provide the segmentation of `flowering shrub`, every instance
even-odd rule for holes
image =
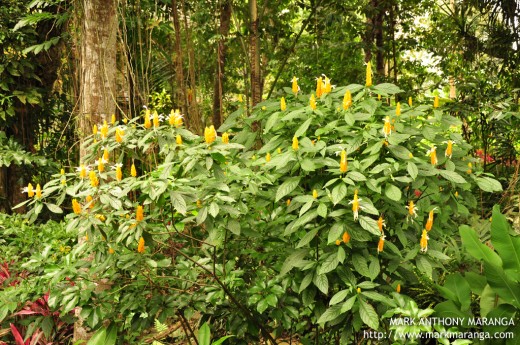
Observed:
[[[244,118],[242,109],[229,116],[219,132],[210,125],[200,137],[183,128],[181,115],[173,111],[167,119],[147,108],[142,118],[124,123],[100,124],[86,143],[88,153],[77,169],[59,174],[28,201],[33,206],[28,216],[33,221],[44,206],[57,214],[66,211],[67,231],[83,238],[72,252],[81,258],[74,267],[75,286],[61,280],[48,299],[51,306],[63,306],[62,314],[80,305],[88,328],[100,328],[104,319],[114,322],[127,340],[136,338],[157,319],[163,323],[191,317],[196,310],[205,318],[214,315],[214,325],[236,335],[238,339],[271,338],[291,329],[309,338],[309,325],[325,326],[325,334],[348,340],[364,326],[379,329],[379,314],[397,306],[391,294],[405,292],[417,281],[416,274],[436,281],[449,257],[444,252],[443,245],[478,204],[470,191],[477,185],[485,191],[498,191],[502,187],[495,180],[473,169],[474,158],[468,155],[470,148],[458,132],[459,120],[443,112],[438,99],[427,104],[390,104],[390,98],[402,91],[394,85],[365,83],[332,88],[329,78],[318,80],[316,93],[304,94],[295,79],[283,98],[260,103],[250,118]],[[249,129],[260,127],[258,133]]]

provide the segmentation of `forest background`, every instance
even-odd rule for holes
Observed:
[[[520,5],[514,0],[459,1],[357,0],[268,1],[110,0],[3,0],[0,9],[0,227],[0,344],[80,343],[88,340],[90,344],[181,343],[209,344],[213,333],[214,343],[289,343],[318,344],[381,343],[364,335],[366,330],[416,332],[433,330],[390,325],[389,319],[396,316],[505,317],[514,321],[512,325],[462,326],[456,329],[517,334],[503,343],[520,343],[520,201],[518,194]],[[443,339],[445,343],[466,344],[482,340]],[[386,342],[414,342],[393,337]]]

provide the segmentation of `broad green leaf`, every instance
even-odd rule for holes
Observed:
[[[334,223],[329,231],[327,244],[335,243],[336,240],[341,238],[342,235],[344,231],[344,227],[343,224],[339,223]]]
[[[333,188],[331,195],[332,193],[332,201],[335,206],[337,204],[341,201],[346,197],[347,192],[347,188],[345,183],[341,182]]]
[[[508,303],[514,305],[515,307],[520,308],[520,284],[514,281],[510,278],[508,276],[501,267],[485,261],[484,266],[485,273],[488,283],[498,295]]]
[[[354,295],[341,305],[341,313],[343,313],[351,310],[354,305],[355,302],[357,298],[357,295]]]
[[[211,333],[210,328],[207,322],[206,322],[199,328],[198,339],[198,344],[201,345],[210,345],[210,343]]]
[[[187,207],[186,203],[182,195],[182,194],[175,192],[172,191],[170,194],[170,199],[175,210],[183,215],[186,215]]]
[[[95,333],[90,339],[87,344],[88,345],[103,345],[105,344],[106,334],[106,329],[104,328],[100,328],[99,330],[95,332]]]
[[[362,182],[367,180],[365,176],[359,172],[355,171],[352,171],[348,173],[347,176],[349,178],[355,182]]]
[[[463,278],[461,274],[457,272],[449,275],[446,279],[444,286],[437,286],[438,289],[443,295],[446,299],[449,299],[459,303],[462,311],[468,311],[471,303],[471,290],[469,285],[467,281]]]
[[[234,234],[238,236],[240,235],[241,231],[241,227],[239,222],[233,219],[229,219],[228,222],[228,229]]]
[[[380,268],[379,261],[377,258],[378,257],[373,257],[369,265],[369,269],[370,279],[372,280],[376,279],[380,272]]]
[[[415,163],[412,162],[408,162],[407,169],[408,172],[410,176],[413,180],[415,180],[418,174],[418,169]]]
[[[275,125],[279,118],[279,112],[276,112],[272,114],[266,122],[264,129],[264,134],[267,134],[274,125]]]
[[[410,154],[411,152],[405,147],[398,145],[389,145],[388,148],[391,153],[396,157],[402,160],[407,160],[410,158]]]
[[[304,123],[300,125],[300,126],[295,133],[294,136],[299,137],[303,135],[305,133],[312,122],[312,117],[309,117]]]
[[[199,225],[205,221],[207,217],[208,211],[207,207],[203,206],[205,207],[200,208],[196,217],[196,221],[197,225]]]
[[[376,93],[381,94],[384,96],[397,94],[403,91],[397,86],[393,84],[389,83],[380,83],[382,84],[375,85],[373,88]]]
[[[402,196],[402,194],[401,190],[397,187],[387,182],[385,190],[385,195],[390,199],[394,201],[400,201]]]
[[[378,226],[377,221],[369,217],[365,216],[359,216],[359,223],[363,229],[364,229],[376,236],[381,236],[381,233]]]
[[[325,274],[334,270],[335,270],[339,263],[338,258],[337,260],[337,255],[332,254],[327,257],[322,264],[318,271],[318,275]]]
[[[287,257],[283,264],[280,273],[281,277],[282,276],[289,272],[292,268],[304,262],[304,258],[307,254],[308,253],[308,249],[301,249],[294,251],[292,254]]]
[[[317,228],[310,231],[306,234],[304,236],[300,241],[296,247],[296,248],[300,248],[306,245],[312,241],[315,237],[318,232],[319,229]]]
[[[443,170],[439,170],[439,174],[446,179],[452,182],[460,184],[466,183],[466,181],[461,175],[454,171]]]
[[[520,280],[520,237],[511,235],[510,227],[511,228],[505,216],[501,214],[499,206],[497,205],[493,208],[491,228],[491,241],[496,251],[500,254],[503,261],[503,267],[506,272],[508,272],[510,277],[517,282]]]
[[[459,229],[463,245],[472,256],[479,260],[483,260],[492,264],[495,266],[502,267],[502,261],[500,257],[492,250],[487,246],[481,242],[476,233],[473,229],[466,225],[461,225]]]
[[[360,298],[359,301],[359,313],[362,321],[371,328],[375,330],[377,330],[379,326],[379,319],[378,315],[372,305]]]
[[[416,259],[416,264],[418,269],[423,272],[426,276],[432,279],[432,273],[433,269],[431,264],[428,260],[426,256],[422,255],[418,255]]]
[[[326,218],[327,214],[327,207],[324,203],[320,203],[318,206],[317,211],[318,215],[322,217],[322,218]]]
[[[301,168],[305,171],[314,171],[316,170],[316,166],[314,162],[311,160],[307,158],[301,162]]]
[[[327,322],[331,321],[335,319],[342,314],[340,305],[336,305],[331,307],[330,307],[322,314],[318,320],[318,324],[323,324]]]
[[[326,275],[327,274],[318,274],[314,276],[313,282],[316,287],[324,294],[327,295],[329,286],[328,279]]]
[[[45,203],[45,204],[49,210],[50,211],[54,213],[60,214],[64,212],[63,211],[58,205],[49,203]]]
[[[503,191],[501,183],[496,180],[492,178],[488,177],[478,177],[475,179],[479,188],[486,192],[498,192]]]
[[[352,257],[352,263],[354,270],[355,270],[362,275],[366,277],[370,277],[370,272],[369,270],[367,261],[365,257],[358,254],[354,254]]]
[[[279,187],[276,194],[275,201],[276,202],[287,195],[291,192],[299,185],[301,178],[302,177],[291,177],[284,181]]]
[[[350,289],[346,289],[338,292],[332,297],[329,303],[331,306],[339,303],[343,301],[348,295],[351,291]]]

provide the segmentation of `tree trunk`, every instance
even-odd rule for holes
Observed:
[[[373,24],[374,22],[374,34],[376,49],[376,70],[378,75],[383,76],[385,75],[385,56],[383,30],[383,13],[385,13],[385,10],[383,2],[378,0],[372,0],[374,11],[375,9]]]
[[[83,147],[83,141],[91,132],[93,125],[109,119],[111,115],[115,113],[116,105],[116,42],[118,26],[117,17],[117,0],[84,0],[83,37],[81,53],[81,87],[80,96],[79,133],[81,146],[80,151],[80,161],[86,153]]]
[[[217,128],[219,128],[222,122],[222,104],[224,92],[225,70],[225,65],[227,46],[227,37],[229,33],[230,27],[231,11],[230,0],[224,0],[221,5],[220,14],[220,28],[219,30],[220,38],[217,49],[217,63],[215,77],[213,101],[213,125]]]
[[[182,51],[180,26],[179,17],[177,6],[177,0],[172,0],[172,9],[171,7],[172,14],[175,33],[175,51],[176,57],[175,59],[176,69],[175,73],[177,84],[176,92],[177,96],[177,102],[181,104],[182,113],[185,115],[187,127],[191,128],[192,124],[191,114],[188,113],[188,105],[186,89],[184,77],[183,64],[183,56]]]
[[[250,16],[250,59],[251,69],[250,67],[251,75],[251,92],[252,106],[254,106],[260,102],[262,97],[262,88],[260,64],[260,57],[259,40],[258,29],[259,25],[257,4],[257,0],[249,0]]]

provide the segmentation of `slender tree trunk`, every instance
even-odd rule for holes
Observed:
[[[220,28],[219,30],[220,38],[217,49],[217,60],[215,78],[213,101],[213,123],[216,128],[219,128],[222,122],[222,105],[224,92],[225,70],[225,65],[227,46],[227,37],[229,33],[230,27],[231,11],[230,0],[225,0],[221,3],[220,14]]]
[[[180,27],[179,15],[177,5],[177,0],[172,0],[172,14],[175,33],[175,39],[176,69],[175,73],[176,77],[177,85],[176,91],[177,95],[177,100],[181,105],[182,113],[185,114],[186,120],[186,126],[191,127],[192,125],[191,116],[188,112],[188,104],[187,95],[184,77],[183,62],[183,57]]]
[[[376,69],[377,73],[381,76],[385,76],[385,57],[383,29],[383,15],[385,12],[385,7],[382,1],[377,0],[373,0],[373,7],[375,11],[373,23],[374,23],[374,34],[376,49]]]
[[[257,4],[257,0],[249,0],[250,16],[250,46],[251,78],[251,92],[252,106],[254,106],[260,102],[262,97],[262,88],[260,64],[260,56],[259,37],[258,30],[259,24]]]

